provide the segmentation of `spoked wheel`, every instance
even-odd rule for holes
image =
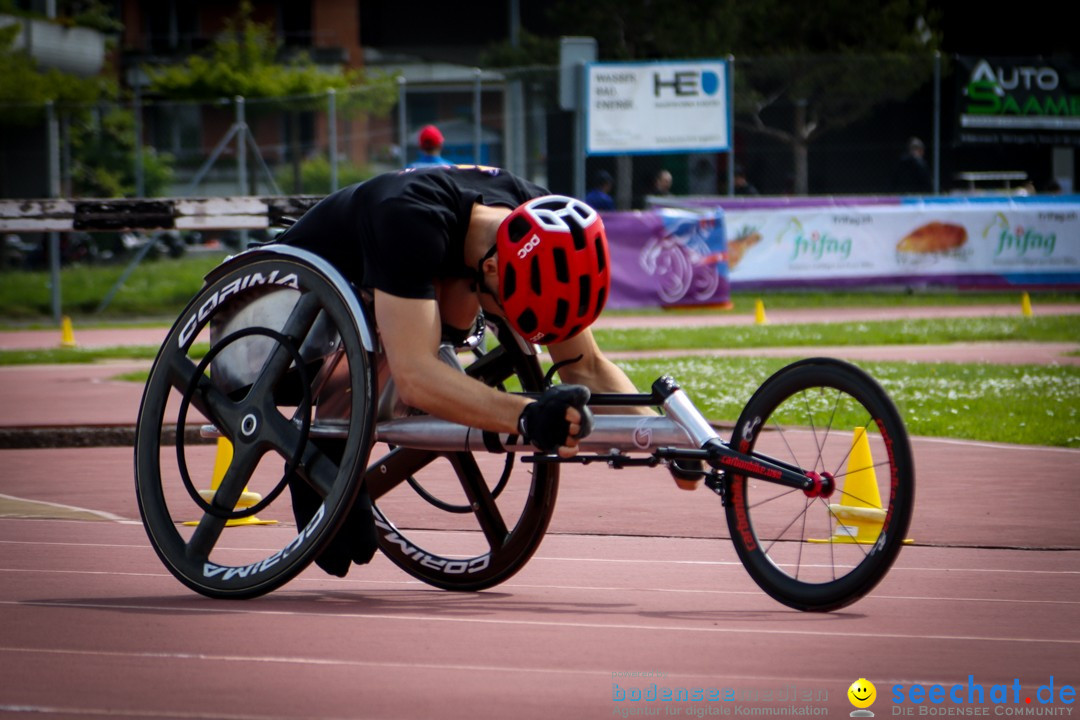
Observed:
[[[500,584],[521,569],[541,543],[554,509],[559,471],[556,464],[525,464],[512,455],[461,452],[443,453],[397,448],[369,468],[365,481],[373,500],[380,550],[403,570],[430,585],[449,590],[474,591]],[[522,391],[540,391],[545,383],[537,358],[523,354],[511,339],[476,359],[464,371],[494,388],[505,384],[515,390],[515,376]]]
[[[731,444],[734,449],[773,459],[815,473],[819,481],[812,491],[795,490],[760,480],[732,474],[726,484],[726,517],[739,558],[758,585],[778,601],[800,610],[825,611],[843,607],[864,596],[882,579],[897,557],[909,525],[914,501],[914,468],[907,434],[899,413],[882,388],[866,372],[838,360],[813,359],[792,364],[767,379],[747,404],[736,425]]]
[[[330,540],[353,503],[372,444],[375,376],[362,340],[364,316],[345,281],[330,282],[322,270],[302,253],[255,251],[238,256],[213,272],[170,331],[152,367],[141,404],[135,448],[137,500],[150,541],[167,568],[186,586],[214,598],[246,598],[272,591],[302,571]],[[289,483],[302,483],[314,490],[314,507],[294,513]],[[200,442],[199,428],[209,422],[223,438],[216,443]]]

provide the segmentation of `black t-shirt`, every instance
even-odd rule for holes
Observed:
[[[280,237],[280,242],[307,249],[325,258],[357,286],[407,298],[434,298],[434,281],[440,278],[472,276],[472,270],[464,264],[464,244],[474,203],[513,208],[534,197],[547,194],[547,190],[500,169],[480,166],[452,166],[411,169],[380,175],[362,183],[343,188],[321,200]]]

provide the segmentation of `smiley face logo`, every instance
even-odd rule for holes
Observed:
[[[874,685],[863,677],[852,683],[848,690],[848,699],[854,707],[862,709],[867,708],[873,704],[876,699],[876,689]]]

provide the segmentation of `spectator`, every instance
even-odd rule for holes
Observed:
[[[410,168],[438,166],[451,166],[450,162],[441,157],[442,148],[444,143],[444,138],[440,130],[435,125],[427,125],[421,129],[418,135],[418,142],[420,149],[420,154],[416,161],[410,164]]]
[[[613,179],[611,174],[603,170],[599,170],[595,175],[593,184],[584,199],[587,204],[599,211],[615,210],[615,204],[610,194],[613,186]]]
[[[933,191],[930,171],[925,160],[925,147],[922,141],[917,137],[913,137],[908,140],[907,152],[902,156],[895,169],[892,178],[892,192],[902,193],[925,194]]]
[[[653,183],[650,189],[650,194],[657,196],[666,196],[671,194],[671,189],[673,181],[672,174],[667,169],[661,169],[654,178]]]
[[[755,196],[760,194],[754,185],[749,182],[744,168],[740,165],[736,165],[734,171],[734,195]]]

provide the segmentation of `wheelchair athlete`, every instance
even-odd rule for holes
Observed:
[[[388,173],[335,192],[318,203],[280,237],[280,242],[307,249],[327,259],[362,292],[371,294],[381,346],[402,403],[445,420],[500,433],[517,433],[541,451],[571,458],[577,451],[578,441],[590,432],[593,418],[586,404],[591,392],[633,393],[637,391],[625,374],[602,354],[589,329],[600,313],[608,296],[611,272],[604,226],[597,212],[579,200],[550,194],[543,188],[500,169],[477,165],[410,169]],[[564,384],[553,387],[536,400],[501,392],[465,375],[439,359],[439,344],[468,336],[484,313],[502,316],[513,329],[530,342],[546,345]],[[368,563],[377,546],[369,496],[363,488],[348,520],[317,563],[330,574],[345,576],[351,562]],[[321,500],[302,480],[290,483],[297,522],[306,525]]]

